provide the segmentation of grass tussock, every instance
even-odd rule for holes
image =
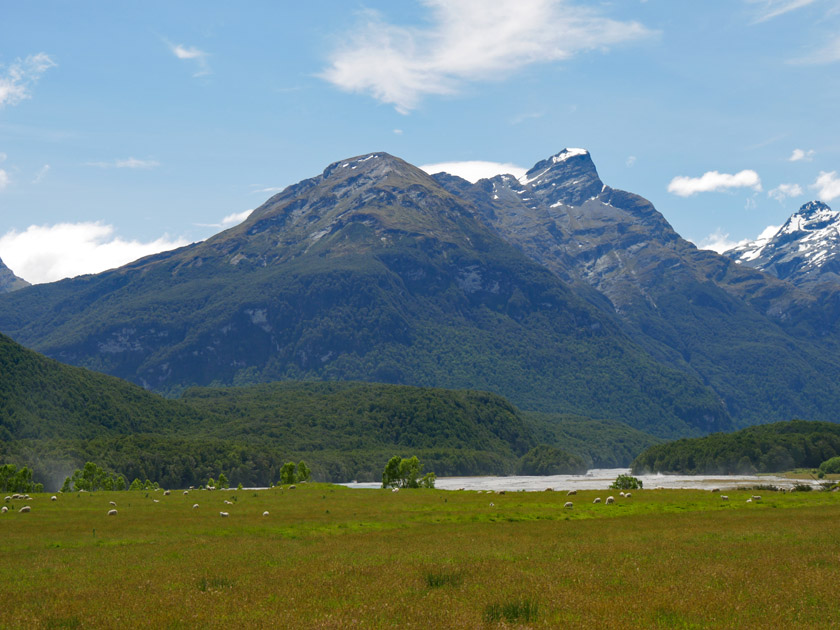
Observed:
[[[460,571],[442,570],[430,571],[426,573],[425,578],[426,585],[430,588],[453,587],[459,587],[463,582],[463,573]]]
[[[484,612],[483,618],[485,622],[490,623],[504,621],[508,623],[529,623],[537,620],[539,610],[539,606],[535,599],[525,598],[527,599],[517,599],[501,603],[493,603],[486,606]]]

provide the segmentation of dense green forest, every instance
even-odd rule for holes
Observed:
[[[823,462],[840,454],[840,424],[796,420],[750,427],[730,434],[718,433],[701,438],[683,439],[651,446],[639,455],[632,463],[634,473],[654,472],[692,474],[740,474],[780,472],[797,468],[817,468]]]

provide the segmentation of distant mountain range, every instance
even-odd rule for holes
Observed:
[[[603,185],[587,151],[570,148],[536,164],[521,180],[505,174],[473,184],[445,173],[433,177],[389,154],[375,153],[333,163],[320,175],[287,188],[254,211],[245,222],[202,243],[148,257],[112,271],[29,288],[0,296],[0,329],[22,343],[60,360],[117,375],[157,391],[175,393],[191,385],[243,384],[291,379],[364,380],[438,387],[484,389],[504,395],[522,409],[616,419],[660,437],[694,435],[794,417],[835,421],[840,411],[840,355],[836,351],[836,319],[822,297],[775,276],[743,266],[684,241],[646,199]]]
[[[23,288],[30,285],[28,282],[16,276],[0,259],[0,294]]]

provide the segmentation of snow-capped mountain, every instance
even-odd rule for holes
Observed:
[[[827,282],[840,283],[840,212],[833,210],[827,205],[819,201],[812,201],[802,206],[774,235],[750,242],[727,251],[725,255],[741,263],[769,273],[798,285],[810,285]]]

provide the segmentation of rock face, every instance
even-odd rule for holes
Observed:
[[[819,201],[812,201],[802,206],[772,237],[751,242],[725,252],[725,255],[740,263],[763,271],[807,289],[811,289],[822,283],[840,285],[840,212],[832,210],[829,206]]]
[[[5,293],[17,290],[29,286],[29,283],[18,277],[0,260],[0,293]]]
[[[59,360],[108,372],[159,391],[176,392],[188,385],[239,384],[286,379],[370,380],[417,385],[491,390],[526,409],[572,412],[620,419],[638,428],[669,437],[731,428],[731,418],[714,392],[693,375],[663,363],[629,338],[614,314],[593,305],[589,298],[502,238],[467,199],[447,191],[424,172],[388,154],[375,153],[333,163],[318,176],[301,182],[272,197],[242,224],[195,245],[143,259],[116,270],[40,286],[37,298],[15,293],[0,299],[0,330]],[[578,181],[535,179],[547,195],[557,188],[572,201],[585,198],[601,182],[584,168]]]

